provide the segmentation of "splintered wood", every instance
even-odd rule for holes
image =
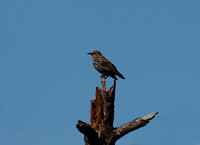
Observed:
[[[97,130],[99,130],[99,125],[102,124],[104,116],[103,113],[103,101],[101,91],[101,89],[97,88],[99,87],[96,87],[95,98],[94,100],[91,100],[91,106],[90,115],[90,119],[91,127],[92,127]]]
[[[106,85],[106,80],[104,76],[102,76],[101,79],[102,87],[102,91],[106,92],[106,86],[105,83]]]
[[[142,117],[136,118],[136,119],[129,122],[118,127],[113,127],[114,117],[114,104],[115,98],[116,80],[114,80],[114,83],[112,87],[107,91],[106,90],[105,80],[105,76],[101,77],[102,88],[100,88],[96,87],[95,93],[95,97],[92,101],[91,99],[90,118],[90,124],[84,122],[80,120],[78,122],[76,126],[79,131],[84,134],[84,137],[85,145],[115,145],[116,141],[122,137],[130,132],[138,129],[142,127],[147,125],[150,121],[150,120],[154,118],[158,112],[155,112]]]

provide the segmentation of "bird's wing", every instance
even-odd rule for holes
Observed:
[[[105,67],[109,67],[107,68],[117,74],[119,73],[115,66],[107,59],[104,57],[102,60],[102,65]]]

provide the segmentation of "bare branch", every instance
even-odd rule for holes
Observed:
[[[149,120],[153,119],[158,112],[154,112],[154,113],[146,115],[146,116],[138,118],[132,121],[130,121],[130,122],[118,127],[114,130],[113,131],[114,134],[113,137],[114,140],[117,140],[130,132],[135,130],[148,124],[149,122]]]
[[[96,132],[95,131],[89,124],[84,122],[80,120],[78,120],[78,122],[76,126],[77,129],[86,136],[89,136],[87,135],[98,133]]]
[[[154,118],[156,114],[160,113],[158,111],[153,113],[152,113],[145,116],[141,118],[141,119],[145,121],[146,120],[150,120]]]
[[[78,120],[78,122],[76,126],[76,127],[80,132],[84,134],[85,137],[84,138],[86,145],[88,144],[89,145],[98,145],[102,144],[98,141],[100,141],[98,135],[98,134],[89,124],[84,122],[80,120]]]

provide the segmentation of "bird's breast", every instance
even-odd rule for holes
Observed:
[[[106,71],[106,67],[102,65],[102,61],[98,59],[97,60],[93,60],[93,64],[95,68],[98,72],[102,73]]]

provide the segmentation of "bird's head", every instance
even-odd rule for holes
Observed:
[[[88,54],[93,56],[98,55],[102,55],[100,51],[95,50],[89,53]]]

